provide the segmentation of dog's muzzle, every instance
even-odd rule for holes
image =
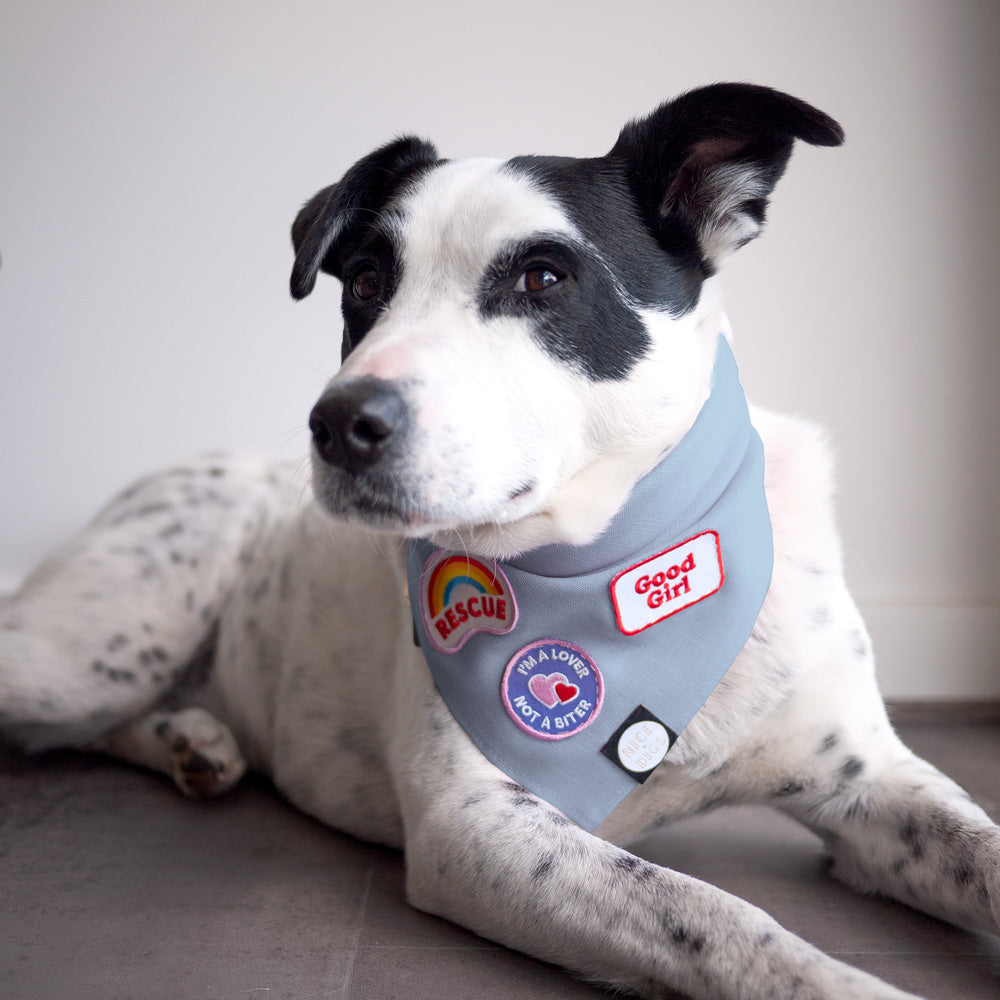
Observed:
[[[351,474],[367,470],[391,454],[404,435],[409,423],[408,407],[400,391],[390,382],[370,376],[365,376],[331,388],[316,402],[309,419],[309,426],[317,454],[327,464]]]

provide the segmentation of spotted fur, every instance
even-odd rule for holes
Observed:
[[[189,796],[217,795],[250,767],[267,774],[293,803],[333,827],[406,850],[410,902],[593,980],[649,997],[899,1000],[905,994],[818,952],[741,899],[628,853],[627,844],[679,817],[738,803],[766,803],[798,819],[825,839],[837,876],[861,890],[881,892],[963,925],[997,934],[1000,908],[1000,832],[960,789],[901,745],[889,725],[874,679],[871,643],[845,585],[830,500],[830,469],[822,434],[796,420],[753,411],[766,451],[766,489],[774,527],[775,569],[769,594],[745,649],[661,765],[591,835],[499,771],[476,751],[441,701],[413,639],[403,583],[402,538],[419,534],[487,556],[511,555],[549,542],[585,543],[603,528],[636,482],[689,428],[708,393],[715,338],[728,329],[712,277],[730,253],[758,233],[795,139],[834,146],[842,135],[830,118],[794,99],[756,86],[718,85],[683,96],[627,127],[604,158],[443,161],[424,140],[401,139],[367,156],[305,206],[294,225],[293,295],[303,298],[322,270],[343,281],[344,363],[312,411],[314,500],[290,468],[267,458],[214,456],[142,481],[115,499],[83,534],[47,560],[0,610],[0,730],[29,750],[65,745],[100,749],[170,775]]]

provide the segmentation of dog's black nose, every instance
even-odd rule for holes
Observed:
[[[408,420],[407,406],[400,392],[389,382],[367,375],[328,390],[314,406],[309,419],[309,425],[317,452],[326,463],[349,472],[357,472],[372,465],[384,456],[391,443],[398,439]]]

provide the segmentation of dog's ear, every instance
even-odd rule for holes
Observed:
[[[357,162],[339,182],[320,191],[299,212],[292,226],[292,241],[296,256],[290,280],[290,292],[295,299],[301,299],[312,293],[319,270],[339,278],[339,249],[373,214],[378,212],[407,179],[438,160],[436,148],[426,141],[413,137],[404,137],[385,145]]]
[[[769,88],[744,84],[722,83],[691,91],[661,106],[649,116],[626,125],[608,157],[621,163],[645,220],[664,250],[699,267],[706,276],[715,272],[725,257],[758,235],[762,229],[768,197],[784,170],[796,138],[814,145],[833,146],[843,142],[843,130],[831,118],[802,101]]]

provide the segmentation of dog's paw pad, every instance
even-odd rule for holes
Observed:
[[[179,761],[174,775],[176,781],[186,795],[197,798],[214,796],[232,785],[231,770],[224,761],[214,760],[194,749]]]
[[[246,764],[228,728],[201,709],[190,709],[171,715],[167,724],[160,727],[159,734],[169,745],[171,758],[171,776],[184,794],[192,798],[207,798],[225,792],[236,784],[245,772]]]
[[[186,743],[180,751],[174,750],[172,776],[183,793],[192,798],[205,798],[217,795],[228,790],[239,781],[246,769],[246,765],[230,736],[228,739],[217,739],[209,743]]]

